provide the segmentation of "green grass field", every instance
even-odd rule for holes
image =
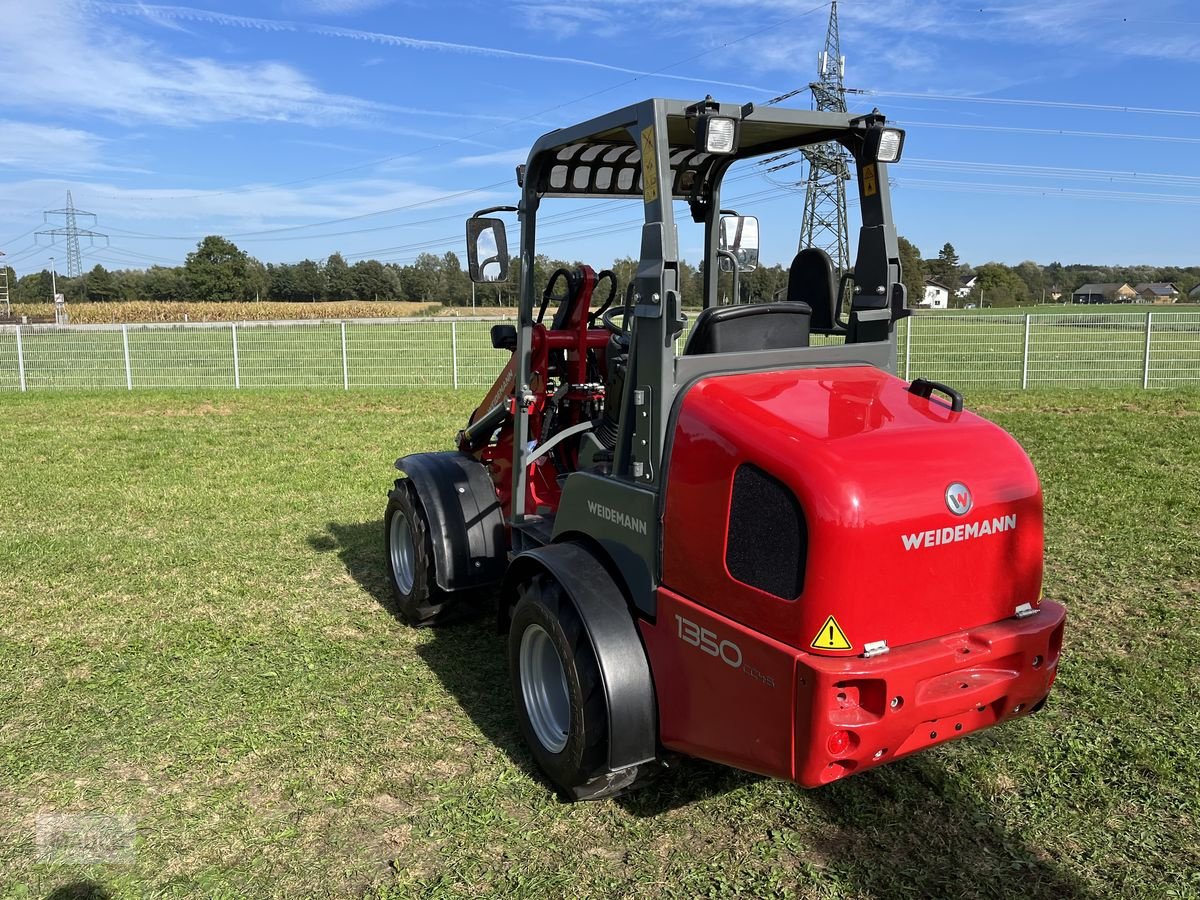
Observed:
[[[487,618],[437,630],[409,631],[389,613],[379,522],[396,455],[446,446],[477,392],[7,393],[0,400],[0,891],[3,897],[601,897],[1194,897],[1200,895],[1200,620],[1199,490],[1195,476],[1200,392],[968,393],[968,404],[1012,430],[1033,456],[1044,480],[1047,510],[1047,596],[1067,602],[1070,618],[1058,685],[1044,712],[813,792],[712,765],[689,761],[644,791],[613,801],[571,806],[558,802],[532,768],[511,711],[503,649]],[[131,862],[80,866],[38,860],[34,818],[48,812],[133,815],[138,834]]]

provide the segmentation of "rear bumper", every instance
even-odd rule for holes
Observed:
[[[1056,677],[1066,611],[1062,605],[1045,600],[1036,614],[1022,619],[1013,618],[903,647],[871,659],[822,657],[804,654],[797,659],[796,688],[797,699],[795,781],[806,787],[814,787],[1039,709]]]

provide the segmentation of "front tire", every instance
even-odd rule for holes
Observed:
[[[452,595],[440,589],[437,585],[427,518],[410,479],[398,479],[390,493],[384,517],[384,538],[388,573],[396,605],[406,622],[414,626],[430,625],[445,615],[453,599]]]
[[[627,786],[625,779],[603,779],[607,765],[608,710],[603,682],[594,651],[580,617],[560,585],[548,574],[540,573],[521,585],[519,599],[512,615],[508,644],[511,685],[521,731],[539,767],[569,799],[597,798],[610,795]]]

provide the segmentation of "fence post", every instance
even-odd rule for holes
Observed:
[[[1147,312],[1146,316],[1142,387],[1148,389],[1149,381],[1151,350],[1152,318],[1152,312]]]
[[[16,339],[16,346],[20,391],[24,392],[27,390],[25,368],[23,354],[23,346],[21,334],[21,326],[17,325],[15,329]]]
[[[1021,386],[1022,390],[1026,390],[1028,386],[1029,351],[1031,316],[1027,313],[1024,317],[1024,335],[1022,375]]]
[[[124,360],[127,390],[132,390],[132,379],[130,355],[127,326],[126,324],[122,324],[121,328],[123,345]]]
[[[911,357],[911,333],[913,329],[914,315],[910,315],[905,318],[906,326],[905,365],[905,373],[904,377],[906,381],[911,381],[910,373]]]
[[[343,378],[343,384],[344,390],[348,390],[349,386],[349,378],[347,346],[346,324],[344,321],[340,323]]]
[[[457,390],[459,386],[458,382],[457,349],[456,321],[451,318],[452,368],[453,388]]]
[[[240,389],[240,373],[237,332],[236,323],[231,323],[232,350],[233,358],[233,369],[234,373],[235,389]]]

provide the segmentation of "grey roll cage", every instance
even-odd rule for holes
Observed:
[[[703,375],[764,369],[863,364],[894,370],[893,310],[904,307],[897,239],[892,221],[886,164],[863,165],[868,129],[882,127],[883,117],[876,112],[866,116],[719,103],[650,99],[542,136],[532,147],[526,165],[518,170],[521,274],[517,336],[516,405],[512,494],[512,524],[525,525],[526,464],[529,456],[530,353],[537,296],[533,279],[538,209],[542,198],[643,198],[645,215],[638,266],[634,279],[629,364],[609,485],[660,493],[665,473],[663,455],[676,396]],[[676,357],[675,340],[686,323],[680,307],[679,260],[673,200],[688,201],[694,221],[704,223],[705,261],[713,261],[719,248],[720,187],[724,175],[735,162],[829,141],[841,142],[856,160],[861,222],[845,345]],[[695,122],[702,113],[736,120],[736,144],[733,154],[711,154],[696,150]],[[719,266],[707,262],[703,267],[704,307],[716,306]],[[562,534],[564,522],[555,522],[554,535]]]

